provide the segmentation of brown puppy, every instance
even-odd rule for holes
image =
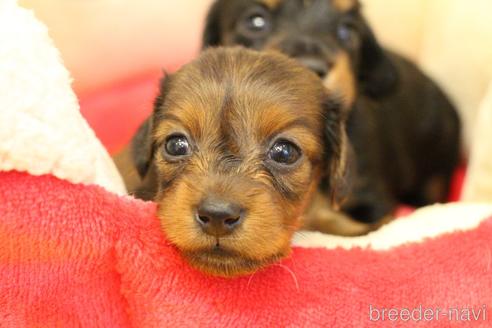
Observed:
[[[381,47],[362,14],[358,0],[216,0],[210,10],[203,36],[203,46],[241,45],[258,50],[275,49],[295,59],[319,75],[333,95],[338,97],[350,112],[347,122],[347,131],[352,150],[351,154],[348,196],[341,209],[344,214],[363,222],[373,224],[381,224],[387,216],[392,214],[396,206],[401,203],[419,206],[446,201],[449,184],[454,169],[459,159],[460,147],[460,125],[456,110],[446,96],[433,81],[408,60]],[[350,234],[346,231],[315,223],[316,228],[326,232]]]
[[[249,273],[289,255],[291,237],[301,223],[300,219],[308,210],[321,179],[331,182],[324,187],[329,191],[340,176],[344,135],[343,117],[316,75],[295,61],[277,53],[262,53],[240,48],[207,50],[197,59],[171,76],[166,76],[161,83],[161,93],[156,101],[153,115],[142,125],[133,141],[132,148],[135,165],[144,182],[135,193],[142,198],[154,199],[159,205],[159,216],[166,235],[182,252],[192,265],[211,274],[226,276]]]

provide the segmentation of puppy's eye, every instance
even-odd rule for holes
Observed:
[[[353,23],[344,21],[338,24],[337,29],[337,36],[340,41],[346,44],[351,44],[354,40],[356,37],[356,28]]]
[[[250,38],[258,38],[266,36],[271,30],[271,18],[269,13],[265,9],[261,8],[254,8],[253,10],[247,11],[243,17],[240,21],[238,28],[240,33]]]
[[[266,18],[260,14],[255,14],[251,16],[247,19],[248,28],[255,31],[260,31],[264,30],[267,26]]]
[[[268,157],[272,160],[278,163],[286,165],[291,165],[298,161],[301,156],[301,153],[299,148],[291,142],[284,140],[280,141],[277,141],[270,149],[268,153]]]
[[[182,135],[173,135],[167,139],[165,146],[165,150],[168,155],[175,157],[188,155],[191,151],[191,148],[188,141],[186,137]]]

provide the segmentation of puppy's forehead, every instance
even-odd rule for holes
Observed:
[[[167,116],[177,118],[190,132],[196,138],[217,135],[227,130],[234,134],[241,134],[245,137],[252,136],[262,139],[295,125],[302,125],[314,131],[319,129],[322,112],[321,105],[323,90],[322,84],[316,76],[293,61],[278,55],[266,55],[244,50],[232,50],[227,51],[213,51],[205,55],[199,61],[177,74],[173,80],[171,89],[166,97],[167,101],[165,111]]]

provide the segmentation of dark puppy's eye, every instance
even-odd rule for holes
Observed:
[[[169,137],[166,141],[165,148],[165,152],[169,155],[174,157],[185,156],[191,153],[191,149],[190,145],[187,139],[184,135],[174,135]]]
[[[249,27],[251,30],[260,31],[265,29],[267,25],[266,18],[263,16],[259,14],[255,14],[248,18],[248,21]]]
[[[301,153],[299,148],[291,142],[284,140],[279,141],[275,142],[268,152],[268,157],[272,160],[278,163],[286,165],[291,165],[298,161],[301,156]]]
[[[346,44],[350,44],[354,42],[354,40],[356,37],[356,28],[354,24],[350,22],[346,21],[343,21],[338,24],[337,29],[337,36],[340,41]]]
[[[240,33],[250,38],[258,38],[266,36],[271,30],[271,16],[269,12],[265,9],[261,7],[255,7],[255,8],[248,10],[242,17],[239,21],[238,29]]]

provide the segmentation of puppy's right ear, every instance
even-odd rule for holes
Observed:
[[[222,6],[224,1],[220,0],[216,0],[213,4],[209,10],[206,20],[205,27],[202,39],[202,49],[209,47],[218,46],[222,43],[221,36],[220,15]]]
[[[336,207],[345,197],[348,191],[347,162],[348,138],[346,134],[346,122],[348,114],[339,100],[334,99],[327,95],[322,103],[324,114],[324,129],[323,133],[324,145],[324,174],[321,184],[321,189],[328,197],[331,200],[332,206]]]
[[[137,131],[131,142],[131,155],[133,162],[140,177],[143,180],[147,174],[154,154],[154,149],[153,132],[157,122],[158,114],[163,110],[162,106],[163,106],[166,94],[168,90],[171,78],[170,76],[165,74],[165,75],[160,82],[159,93],[154,102],[154,109],[152,115],[144,121]]]

